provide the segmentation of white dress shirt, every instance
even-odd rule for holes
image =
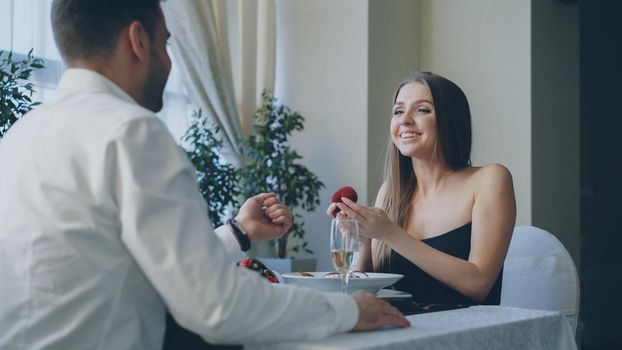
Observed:
[[[325,294],[289,286],[273,286],[255,273],[235,266],[234,261],[241,249],[227,226],[213,230],[208,220],[206,205],[197,188],[194,168],[160,120],[108,79],[92,71],[81,69],[68,69],[62,78],[54,101],[38,107],[15,124],[0,142],[0,349],[161,349],[167,308],[179,324],[215,343],[242,343],[322,337],[351,329],[358,318],[357,306],[350,297],[338,294]]]

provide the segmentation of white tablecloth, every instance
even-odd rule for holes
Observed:
[[[576,349],[576,344],[572,335],[570,326],[566,318],[558,312],[534,310],[497,306],[476,306],[468,308],[407,316],[413,326],[405,329],[388,329],[372,332],[339,334],[319,341],[304,341],[254,345],[245,345],[244,349],[250,350],[271,349],[316,350],[341,349],[499,349],[547,349]]]

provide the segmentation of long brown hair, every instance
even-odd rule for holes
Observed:
[[[448,79],[430,72],[418,71],[400,83],[394,95],[393,102],[394,104],[402,87],[411,83],[421,83],[429,88],[433,99],[435,111],[438,139],[437,144],[443,161],[453,170],[458,170],[471,165],[470,157],[472,138],[470,109],[466,96],[460,88]],[[389,136],[389,143],[385,163],[385,178],[384,191],[381,191],[382,199],[382,206],[391,221],[403,228],[417,185],[417,181],[410,157],[402,155]],[[373,252],[375,262],[374,271],[388,271],[391,252],[390,246],[379,240]]]

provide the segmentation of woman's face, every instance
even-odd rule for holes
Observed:
[[[434,152],[437,136],[436,121],[434,103],[430,90],[426,85],[416,82],[405,84],[400,90],[393,107],[390,128],[392,140],[403,156],[413,157],[423,159],[431,159]]]

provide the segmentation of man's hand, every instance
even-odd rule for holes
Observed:
[[[352,296],[357,304],[359,311],[359,317],[357,323],[351,331],[368,331],[378,329],[386,326],[409,327],[410,323],[401,312],[387,302],[376,297],[374,294],[361,292],[355,292]]]
[[[289,209],[279,201],[275,193],[262,193],[246,200],[235,219],[244,229],[247,233],[251,241],[266,240],[277,238],[281,236],[288,231],[292,224],[293,216]]]

